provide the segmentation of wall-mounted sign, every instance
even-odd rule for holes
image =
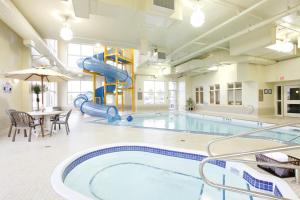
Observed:
[[[272,89],[268,89],[268,94],[272,94]]]
[[[264,89],[264,94],[272,94],[272,89]]]
[[[3,87],[3,92],[6,93],[11,93],[12,91],[12,85],[8,82],[7,82],[3,84],[2,89]]]

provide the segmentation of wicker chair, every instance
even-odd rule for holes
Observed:
[[[26,129],[29,129],[29,134],[28,141],[31,142],[32,130],[32,128],[34,128],[38,126],[42,126],[41,127],[42,136],[44,137],[44,132],[43,127],[40,121],[41,120],[34,120],[34,118],[32,116],[25,112],[21,112],[15,111],[16,112],[12,112],[11,114],[16,124],[16,128],[12,139],[13,143],[15,141],[15,137],[16,137],[17,130],[24,129],[25,137],[26,135]]]
[[[9,117],[10,121],[10,126],[8,134],[8,138],[9,137],[11,136],[12,128],[17,126],[16,125],[16,124],[11,114],[11,113],[17,111],[13,109],[7,109],[6,112]]]
[[[51,128],[50,135],[52,135],[53,130],[53,126],[54,127],[57,125],[65,125],[67,135],[69,134],[70,130],[68,122],[70,116],[72,111],[72,108],[71,111],[70,109],[66,115],[60,115],[59,119],[52,122]]]

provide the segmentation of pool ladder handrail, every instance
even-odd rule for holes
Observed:
[[[211,145],[221,141],[228,140],[235,138],[265,131],[284,127],[299,124],[299,122],[295,123],[290,123],[277,125],[265,128],[263,128],[248,132],[231,136],[227,136],[215,139],[209,143],[207,147],[208,157],[202,160],[199,167],[199,171],[200,175],[205,183],[213,187],[226,190],[258,197],[262,198],[273,199],[292,200],[284,197],[281,198],[277,196],[265,193],[254,191],[252,191],[240,188],[229,186],[219,184],[209,180],[205,175],[204,171],[204,167],[209,161],[216,160],[220,160],[236,162],[252,164],[260,165],[264,165],[274,167],[282,167],[286,168],[295,169],[296,183],[300,184],[300,166],[298,166],[287,164],[282,164],[262,162],[255,161],[251,160],[239,159],[234,159],[235,157],[239,157],[253,155],[260,153],[269,153],[281,151],[286,151],[291,150],[300,149],[300,145],[288,145],[280,147],[270,148],[266,148],[258,150],[254,150],[246,152],[232,153],[228,154],[214,155],[212,154],[211,149]]]

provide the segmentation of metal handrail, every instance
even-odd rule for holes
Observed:
[[[229,140],[235,138],[249,135],[265,131],[279,128],[294,125],[299,124],[299,122],[289,123],[277,125],[265,128],[263,128],[252,131],[231,136],[227,136],[216,139],[210,142],[207,146],[207,150],[209,157],[208,157],[201,161],[199,168],[200,175],[205,183],[213,187],[214,187],[231,191],[254,196],[262,198],[272,199],[276,199],[291,200],[283,197],[281,198],[277,196],[264,193],[255,191],[251,191],[240,188],[229,186],[222,185],[209,180],[205,175],[204,168],[205,164],[212,160],[223,160],[250,164],[263,165],[274,167],[282,167],[286,168],[295,169],[296,183],[300,184],[300,166],[298,166],[287,164],[268,163],[242,159],[232,159],[235,157],[239,157],[253,155],[260,153],[267,153],[292,150],[296,149],[300,149],[300,145],[285,146],[281,147],[271,148],[267,148],[259,150],[254,150],[246,152],[233,153],[229,154],[217,155],[214,156],[211,150],[211,146],[216,143],[222,141]]]
[[[207,152],[209,156],[213,156],[213,154],[211,150],[211,146],[216,143],[222,141],[229,140],[235,138],[249,135],[261,132],[275,129],[284,127],[293,125],[300,124],[299,122],[292,122],[294,123],[289,123],[277,125],[272,126],[264,128],[257,129],[252,131],[243,133],[230,136],[226,136],[219,138],[215,139],[208,143],[207,148]]]
[[[260,162],[248,160],[230,159],[230,158],[253,155],[260,153],[268,153],[282,151],[286,151],[291,150],[300,149],[300,145],[291,145],[293,146],[288,146],[273,148],[258,150],[239,153],[230,154],[226,154],[208,157],[202,160],[200,164],[199,171],[200,175],[205,183],[213,187],[214,187],[235,192],[239,193],[244,194],[255,196],[260,198],[264,198],[276,200],[280,199],[285,200],[293,200],[283,197],[281,198],[277,196],[264,193],[255,191],[250,191],[245,189],[229,186],[222,185],[209,180],[206,176],[204,172],[204,167],[209,161],[216,160],[222,160],[238,162],[245,163],[258,164],[276,167],[280,167],[289,168],[297,170],[300,170],[300,166],[272,163]],[[299,172],[300,171],[296,172],[296,176],[299,176]]]

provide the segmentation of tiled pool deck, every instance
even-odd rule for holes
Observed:
[[[50,177],[56,165],[66,158],[79,151],[92,147],[108,144],[126,142],[137,142],[164,145],[196,150],[204,151],[208,141],[217,137],[210,135],[200,135],[170,132],[171,134],[164,134],[169,131],[145,129],[137,129],[128,127],[114,126],[98,124],[83,123],[94,119],[89,117],[85,117],[80,114],[75,112],[72,116],[70,125],[71,133],[68,137],[63,129],[51,137],[38,138],[34,137],[32,142],[28,143],[26,138],[22,135],[18,135],[15,143],[11,143],[11,138],[7,137],[6,130],[1,130],[0,141],[0,145],[1,149],[0,154],[0,200],[51,200],[62,199],[53,190],[50,183]],[[243,150],[244,151],[260,148],[277,146],[281,144],[275,142],[256,139],[255,140],[243,138],[244,139],[236,139],[230,142],[220,146],[214,147],[214,152],[225,153],[234,152]],[[295,156],[300,157],[300,152],[289,152]],[[300,186],[292,186],[297,190],[300,195]],[[292,178],[287,180],[292,183]]]

